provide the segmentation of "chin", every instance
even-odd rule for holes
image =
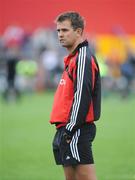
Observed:
[[[61,42],[62,47],[69,47],[65,44],[62,44]]]
[[[62,46],[66,48],[68,47],[68,45],[67,47],[64,43]]]

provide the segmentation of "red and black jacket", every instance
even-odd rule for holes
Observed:
[[[61,126],[65,126],[65,130],[70,134],[72,134],[85,123],[90,123],[100,118],[101,100],[101,89],[100,74],[98,65],[95,57],[91,55],[87,40],[83,42],[83,43],[79,44],[75,51],[64,59],[65,67],[59,84],[54,98],[54,102],[51,115],[50,122],[51,124],[55,124],[58,128]]]

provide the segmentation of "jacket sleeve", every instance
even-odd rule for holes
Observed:
[[[92,98],[92,72],[91,57],[87,55],[86,51],[86,47],[82,47],[79,51],[78,56],[76,60],[76,77],[74,81],[74,97],[73,102],[70,113],[69,120],[66,126],[65,130],[67,134],[72,136],[77,129],[81,127],[81,125],[85,122],[86,118],[89,108],[90,103]]]

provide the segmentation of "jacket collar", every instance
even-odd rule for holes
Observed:
[[[78,51],[81,47],[88,46],[88,41],[86,40],[84,41],[77,46],[73,52],[64,58],[64,61],[65,65],[68,65],[71,58],[75,56]]]
[[[84,41],[78,45],[75,49],[71,54],[73,55],[76,54],[76,53],[81,47],[88,46],[88,41],[86,40]]]

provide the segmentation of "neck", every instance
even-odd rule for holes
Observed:
[[[77,40],[72,46],[67,48],[68,52],[71,54],[76,48],[79,44],[83,42],[83,38],[81,38]]]

